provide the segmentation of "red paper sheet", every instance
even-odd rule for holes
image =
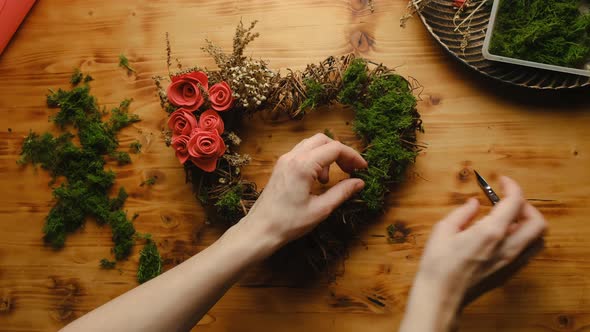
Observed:
[[[16,31],[21,23],[24,19],[36,0],[0,0],[0,55],[2,53]]]

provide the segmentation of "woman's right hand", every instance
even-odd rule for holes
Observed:
[[[540,212],[526,201],[518,184],[510,178],[502,177],[501,181],[504,197],[485,217],[472,223],[479,210],[479,202],[473,198],[452,212],[435,226],[425,249],[410,297],[406,314],[401,331],[431,330],[444,331],[448,329],[468,289],[478,284],[485,278],[511,263],[533,242],[542,236],[547,226],[545,219]],[[433,314],[432,320],[414,317],[417,312],[430,310]],[[419,330],[415,324],[421,324]]]
[[[521,188],[515,181],[506,177],[501,177],[501,183],[505,197],[491,211],[488,215],[467,227],[479,211],[479,204],[477,200],[472,198],[441,221],[435,227],[425,250],[420,267],[418,277],[454,285],[455,291],[464,292],[487,277],[510,263],[531,243],[542,236],[546,228],[546,221],[540,212],[524,199]]]

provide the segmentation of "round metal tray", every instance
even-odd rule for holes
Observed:
[[[482,50],[486,31],[491,13],[491,6],[485,5],[473,16],[471,23],[471,35],[467,47],[462,51],[461,46],[464,37],[459,33],[455,32],[455,26],[452,22],[457,10],[453,6],[453,0],[432,0],[419,11],[419,15],[431,35],[454,57],[476,71],[500,81],[514,85],[535,89],[544,89],[551,90],[570,89],[584,87],[590,87],[590,77],[581,76],[544,70],[540,69],[502,63],[488,60],[483,57]],[[466,17],[474,9],[473,7],[466,10],[462,17]]]

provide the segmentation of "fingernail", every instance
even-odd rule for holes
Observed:
[[[362,180],[359,180],[355,185],[355,189],[358,191],[362,190],[364,188],[365,184],[366,183]]]

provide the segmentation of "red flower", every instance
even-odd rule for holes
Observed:
[[[216,168],[218,158],[224,155],[226,148],[225,143],[217,131],[218,130],[207,131],[200,129],[196,129],[192,134],[188,144],[188,150],[191,161],[198,167],[207,172],[213,172]]]
[[[454,0],[453,6],[457,8],[461,8],[464,4],[466,0]]]
[[[182,107],[190,111],[196,111],[204,102],[202,90],[207,91],[208,89],[208,78],[206,74],[202,72],[192,72],[182,75],[172,77],[172,83],[168,86],[167,93],[168,99],[171,104]]]
[[[171,144],[176,153],[176,155],[181,164],[184,164],[189,158],[190,157],[188,151],[188,143],[190,139],[190,137],[186,135],[179,135],[181,136],[177,136],[172,139],[172,144]]]
[[[211,107],[215,110],[220,112],[228,110],[232,105],[234,100],[232,94],[230,86],[225,82],[221,82],[212,86],[209,91],[209,95],[211,104]]]
[[[196,119],[192,112],[183,108],[180,108],[171,114],[168,122],[168,126],[173,132],[173,136],[186,135],[190,135],[194,129],[198,128],[198,124]]]
[[[202,113],[198,121],[200,129],[209,131],[216,130],[221,135],[224,131],[224,122],[216,111],[212,110],[208,110]]]

